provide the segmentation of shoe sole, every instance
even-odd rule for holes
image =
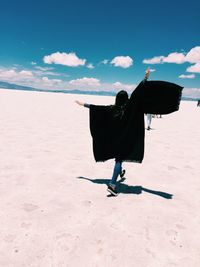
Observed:
[[[119,194],[114,192],[110,189],[107,189],[108,192],[112,195],[117,196]]]

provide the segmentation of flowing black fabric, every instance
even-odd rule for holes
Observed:
[[[96,161],[105,161],[114,158],[124,161],[128,161],[141,163],[144,156],[144,138],[145,134],[144,121],[144,113],[157,114],[168,114],[178,110],[180,102],[183,87],[172,83],[161,81],[142,81],[132,93],[126,105],[120,109],[115,106],[102,106],[90,105],[90,130],[93,140],[93,153]]]

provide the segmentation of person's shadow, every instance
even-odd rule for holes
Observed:
[[[149,193],[156,195],[157,195],[166,199],[172,199],[173,195],[165,192],[157,191],[145,188],[141,186],[132,186],[122,183],[124,182],[126,178],[124,177],[119,180],[118,181],[118,185],[117,187],[118,193],[129,194],[141,194],[143,191]],[[110,181],[109,179],[92,179],[81,176],[76,178],[81,179],[87,180],[93,183],[99,184],[103,184],[108,185]],[[108,197],[112,196],[113,195],[108,195]]]

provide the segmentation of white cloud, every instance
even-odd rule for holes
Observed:
[[[187,62],[194,63],[200,63],[200,46],[198,46],[193,48],[187,53],[187,56],[186,54],[185,59]]]
[[[117,82],[113,83],[113,86],[117,87],[121,87],[122,85],[122,83],[120,82]]]
[[[66,87],[66,82],[63,81],[58,79],[49,79],[49,78],[45,76],[41,78],[40,77],[37,72],[41,72],[39,71],[40,70],[31,72],[32,71],[26,70],[17,71],[15,70],[12,69],[8,70],[0,70],[0,80],[3,80],[8,82],[13,83],[19,84],[32,87],[43,89],[52,89],[52,87],[57,88],[57,89]]]
[[[23,65],[17,64],[13,64],[14,67],[19,67]]]
[[[82,87],[83,86],[97,87],[100,86],[100,80],[95,78],[90,78],[84,77],[82,78],[69,81],[70,86],[71,85],[78,86]]]
[[[108,59],[104,59],[104,60],[100,62],[100,64],[104,64],[104,65],[108,64],[109,60]]]
[[[35,66],[35,70],[36,69],[43,71],[53,70],[55,68],[51,67],[47,67]]]
[[[48,71],[41,71],[37,70],[33,72],[35,73],[35,74],[39,76],[47,75],[52,76],[61,76],[61,75],[60,73]],[[68,77],[68,75],[62,75],[63,76]]]
[[[46,77],[46,75],[53,76],[62,76],[60,75],[68,77],[68,75],[64,74],[66,75],[63,75],[59,73],[46,70],[43,70],[37,69],[32,72],[37,76],[41,76],[45,75]]]
[[[167,57],[161,56],[157,56],[150,59],[144,59],[143,62],[145,64],[157,64],[168,63],[172,63],[181,64],[185,62],[185,55],[183,53],[179,53],[175,52],[174,53],[170,53]]]
[[[186,79],[191,79],[195,78],[195,75],[193,74],[189,75],[185,75],[183,74],[179,76],[179,78]]]
[[[50,79],[47,77],[42,77],[41,79],[39,74],[38,76],[38,72],[43,72],[39,70],[38,71],[34,71],[24,70],[18,71],[14,69],[0,69],[0,80],[6,81],[7,82],[19,84],[28,86],[42,89],[43,88],[47,88],[51,89],[52,86],[54,86],[58,88],[61,84],[63,87],[64,83],[64,81],[62,85],[62,80],[56,79]]]
[[[20,75],[25,78],[28,78],[33,77],[33,73],[30,71],[23,70],[19,72],[19,76]]]
[[[172,63],[181,64],[185,62],[185,55],[183,53],[179,53],[175,52],[174,53],[170,53],[168,56],[163,58],[162,61],[164,63]]]
[[[200,46],[197,46],[193,48],[187,53],[183,52],[183,53],[174,52],[169,54],[168,56],[158,56],[148,59],[144,59],[143,62],[145,64],[154,64],[169,63],[182,64],[186,62],[193,63],[200,63]]]
[[[67,66],[72,67],[82,66],[85,65],[86,61],[87,60],[78,58],[76,54],[74,53],[68,53],[70,54],[57,52],[56,53],[52,53],[51,55],[44,56],[43,61],[47,64],[58,64]]]
[[[127,90],[129,92],[133,91],[136,87],[136,85],[134,84],[124,84],[120,82],[116,82],[112,84],[113,88],[113,89],[117,90],[115,89],[120,90]]]
[[[100,83],[100,79],[92,78],[85,77],[80,79],[72,80],[68,82],[60,79],[50,79],[46,76],[41,77],[36,75],[36,73],[31,71],[27,70],[16,71],[15,69],[5,69],[0,68],[0,79],[6,81],[19,84],[33,87],[43,89],[65,89],[66,91],[72,89],[88,90],[101,91],[109,91],[116,92],[120,90],[126,90],[129,94],[135,89],[137,85],[133,84],[124,84],[118,81],[114,83]],[[183,93],[184,97],[196,98],[200,98],[200,88],[184,88]],[[190,74],[193,75],[195,74]]]
[[[46,75],[53,76],[61,76],[61,74],[56,72],[50,71],[55,69],[52,67],[48,67],[34,66],[35,69],[37,69],[33,71],[36,75],[41,76],[45,75],[46,77]]]
[[[87,68],[92,69],[94,69],[94,67],[92,63],[89,63],[87,66]]]
[[[17,72],[14,70],[7,70],[3,71],[5,70],[0,70],[0,78],[3,79],[11,79],[9,78],[13,79],[11,78],[17,77]]]
[[[145,64],[158,64],[162,63],[162,61],[164,57],[165,56],[156,56],[158,57],[154,57],[150,59],[144,59],[143,62]]]
[[[118,56],[114,58],[113,58],[111,62],[111,64],[112,64],[116,67],[129,68],[132,64],[133,66],[133,59],[131,57],[127,56]]]
[[[60,84],[62,81],[63,80],[57,79],[50,79],[47,77],[42,77],[42,81],[46,84],[44,85],[53,86]]]
[[[150,72],[155,72],[157,70],[155,69],[150,68]]]
[[[48,77],[42,77],[42,81],[47,82],[49,81]]]
[[[30,71],[23,70],[21,71],[17,71],[14,69],[10,69],[12,70],[0,70],[0,77],[2,80],[9,81],[17,81],[31,79],[33,78],[33,73]]]
[[[37,65],[37,63],[33,61],[32,60],[31,65]]]
[[[200,63],[196,63],[196,64],[191,66],[186,69],[187,73],[188,72],[200,73]]]

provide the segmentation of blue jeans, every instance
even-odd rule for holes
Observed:
[[[112,180],[111,178],[110,185],[112,186],[116,186],[117,179],[120,174],[121,174],[122,170],[122,161],[116,160],[115,159],[115,163],[113,173]]]
[[[151,126],[152,114],[147,114],[147,126],[150,127]]]

